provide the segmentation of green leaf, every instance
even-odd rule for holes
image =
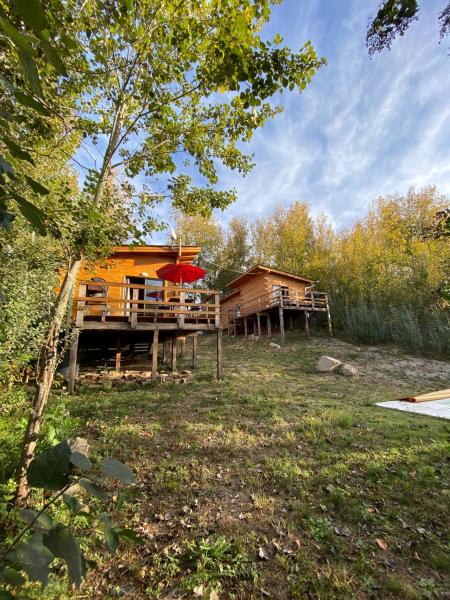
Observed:
[[[109,517],[106,513],[102,513],[98,516],[102,524],[102,528],[105,538],[106,543],[109,549],[114,553],[117,549],[119,539],[117,533],[114,528]]]
[[[5,566],[5,568],[0,571],[0,582],[6,583],[15,587],[19,587],[25,583],[25,578],[15,569],[9,566]],[[0,598],[1,600],[1,595]]]
[[[35,193],[42,195],[48,195],[50,192],[50,190],[32,178],[32,177],[25,175],[25,179],[26,179],[28,183]]]
[[[15,218],[15,215],[11,213],[6,210],[6,204],[4,200],[0,200],[0,227],[4,228],[5,229],[10,229],[12,223]],[[5,301],[0,298],[0,302],[4,302]]]
[[[42,488],[52,490],[59,490],[69,483],[70,464],[69,459],[71,452],[70,448],[65,440],[39,454],[30,464],[27,471],[28,481],[32,487]]]
[[[25,198],[18,194],[11,192],[10,194],[13,199],[17,202],[19,209],[24,217],[32,226],[34,228],[42,235],[46,235],[46,229],[44,220],[45,216],[43,212],[37,207],[32,203]]]
[[[11,40],[19,49],[34,55],[35,51],[30,43],[30,37],[19,32],[8,20],[3,17],[0,17],[0,25]]]
[[[85,573],[85,566],[78,542],[73,536],[68,527],[62,524],[58,524],[43,536],[43,543],[55,556],[63,559],[67,564],[70,580],[79,588]]]
[[[92,468],[92,464],[88,456],[80,452],[76,451],[71,454],[70,458],[70,462],[79,469],[88,471]]]
[[[5,590],[0,590],[0,600],[15,600],[13,599],[16,597],[12,596],[12,594]]]
[[[0,154],[0,173],[2,173],[10,175],[14,175],[14,170],[10,163],[5,159],[3,155]]]
[[[64,64],[57,53],[57,52],[50,42],[44,39],[40,43],[40,44],[48,60],[53,66],[59,75],[68,75]]]
[[[34,166],[35,164],[33,159],[30,154],[26,151],[20,148],[16,142],[7,136],[3,135],[2,139],[3,143],[7,146],[11,154],[17,158],[27,161]]]
[[[46,28],[46,16],[42,4],[40,0],[14,0],[14,5],[17,12],[23,19],[26,24],[37,33]]]
[[[74,496],[70,494],[63,494],[63,500],[65,504],[68,508],[72,516],[76,515],[81,511],[82,507],[78,499]]]
[[[101,466],[103,473],[108,476],[117,478],[121,482],[126,484],[130,484],[134,483],[135,479],[134,475],[131,469],[127,466],[114,459],[110,458],[105,458],[107,459],[103,459]]]
[[[19,91],[15,91],[14,94],[18,102],[24,106],[31,108],[35,110],[41,114],[45,116],[49,116],[48,110],[40,103],[30,96],[24,93]]]
[[[32,528],[36,530],[46,530],[51,528],[52,524],[51,516],[44,512],[40,514],[36,520],[34,520],[40,511],[24,508],[19,511],[19,515],[22,520],[29,525],[33,522]]]
[[[107,495],[102,488],[101,488],[96,484],[86,478],[80,478],[77,483],[91,495],[100,500],[104,502],[108,500],[108,496]]]
[[[42,534],[35,531],[28,541],[20,544],[11,552],[7,556],[8,560],[20,566],[26,573],[31,581],[40,581],[44,587],[48,584],[49,566],[54,558],[53,554],[42,544]]]
[[[25,50],[19,49],[19,58],[23,68],[26,76],[34,92],[38,97],[43,97],[42,89],[37,69],[33,58],[31,53]]]
[[[124,537],[138,544],[143,544],[144,542],[142,538],[138,536],[138,535],[133,529],[127,528],[117,528],[116,526],[115,530],[119,537]]]

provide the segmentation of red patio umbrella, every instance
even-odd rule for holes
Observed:
[[[159,278],[175,283],[191,283],[203,277],[207,273],[204,269],[190,264],[180,263],[175,264],[167,264],[156,271]]]

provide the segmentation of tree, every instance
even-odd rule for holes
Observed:
[[[227,284],[241,273],[245,272],[250,266],[250,234],[248,221],[245,218],[233,217],[228,224],[222,255],[223,266],[218,276],[218,287],[222,290],[227,290]]]
[[[253,244],[255,261],[287,271],[304,275],[307,264],[307,258],[313,239],[313,223],[311,218],[309,205],[296,200],[289,208],[278,207],[266,218],[258,219],[255,223],[253,231]]]
[[[385,0],[380,6],[376,16],[369,25],[366,39],[366,43],[370,54],[390,48],[393,41],[397,35],[403,36],[414,21],[418,19],[419,8],[419,4],[417,0]],[[440,34],[441,39],[450,33],[450,4],[449,2],[439,15],[438,20],[439,20]]]
[[[201,250],[195,261],[198,266],[205,269],[207,273],[204,279],[205,285],[214,290],[218,285],[218,276],[223,266],[223,256],[224,234],[223,229],[216,219],[213,215],[206,216],[200,215],[185,215],[178,211],[174,215],[176,226],[177,234],[181,237],[181,244],[201,246]]]
[[[249,141],[254,131],[279,112],[267,99],[286,88],[303,90],[324,61],[318,58],[309,41],[296,53],[282,46],[278,34],[272,42],[261,38],[261,28],[270,18],[270,0],[229,0],[218,3],[207,0],[130,0],[125,2],[68,0],[55,2],[48,8],[71,15],[70,31],[81,51],[76,54],[65,77],[56,80],[51,100],[70,107],[70,129],[79,133],[99,156],[98,166],[92,165],[83,197],[84,213],[101,217],[109,212],[100,209],[112,178],[132,178],[142,175],[153,180],[152,188],[145,184],[140,191],[126,185],[128,194],[136,200],[141,220],[159,199],[168,196],[174,206],[189,214],[207,213],[213,208],[224,208],[235,198],[234,192],[217,190],[213,187],[217,182],[216,161],[245,174],[252,166],[252,160],[238,148],[238,143]],[[88,243],[85,238],[78,238],[63,280],[40,355],[36,394],[26,432],[18,479],[17,501],[23,501],[27,494],[26,468],[33,456],[58,357],[57,343],[68,301]],[[136,211],[128,210],[129,219],[119,232],[138,240],[155,224],[151,217],[145,225],[137,225],[131,218]],[[4,19],[25,31],[32,25],[8,4]],[[109,237],[96,253],[105,252],[118,233],[114,228]],[[33,72],[42,77],[47,65],[35,61]],[[194,185],[190,177],[194,168],[206,184]],[[190,172],[178,159],[182,153],[191,166]],[[38,88],[32,88],[30,97],[37,102]],[[10,89],[10,103],[17,103],[17,95]],[[113,169],[121,169],[119,177]]]

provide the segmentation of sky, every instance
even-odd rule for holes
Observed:
[[[402,37],[396,39],[391,48],[370,58],[365,43],[367,25],[376,13],[380,0],[286,0],[279,6],[274,6],[271,21],[263,30],[263,36],[271,39],[280,32],[286,46],[298,51],[307,40],[311,41],[318,55],[327,58],[328,64],[320,69],[304,92],[286,92],[274,98],[273,103],[282,105],[285,111],[259,130],[243,149],[254,156],[256,167],[244,178],[238,173],[219,167],[219,188],[237,190],[238,200],[217,217],[224,225],[232,216],[243,215],[251,219],[269,214],[277,205],[288,206],[296,200],[308,202],[314,215],[324,213],[337,228],[352,223],[366,212],[370,203],[381,195],[406,192],[411,186],[418,188],[434,183],[441,193],[450,194],[450,36],[439,43],[438,15],[447,4],[447,0],[421,0],[419,18]],[[170,207],[162,205],[159,215],[164,221],[170,221]],[[159,233],[152,237],[151,243],[160,243],[167,239],[167,233]]]
[[[285,0],[284,5],[273,8],[273,17],[266,31],[269,37],[279,31],[288,46],[296,50],[309,38],[318,53],[328,61],[302,94],[287,92],[280,99],[285,111],[256,134],[247,149],[254,154],[256,166],[246,178],[221,170],[221,185],[237,188],[238,200],[219,218],[224,222],[233,215],[264,216],[278,205],[288,206],[297,199],[308,202],[314,214],[325,213],[337,227],[349,224],[365,213],[371,201],[380,195],[406,192],[408,188],[436,184],[441,192],[450,194],[450,37],[439,44],[438,14],[447,3],[442,0],[421,1],[420,17],[404,36],[395,40],[390,50],[369,58],[365,42],[367,24],[376,12],[379,0]]]

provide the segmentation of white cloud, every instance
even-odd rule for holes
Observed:
[[[255,153],[256,167],[246,179],[222,171],[221,184],[225,187],[237,187],[239,201],[227,211],[225,218],[234,214],[260,215],[267,213],[278,203],[288,204],[299,198],[311,203],[315,212],[326,212],[337,225],[349,222],[365,211],[369,202],[380,194],[405,191],[412,185],[417,187],[434,183],[445,193],[450,193],[450,102],[450,78],[448,74],[450,63],[445,44],[438,45],[437,18],[433,11],[423,9],[420,19],[403,38],[396,40],[391,51],[386,51],[370,60],[364,44],[365,28],[377,5],[368,7],[366,2],[356,0],[337,6],[330,0],[300,2],[289,1],[276,10],[271,30],[280,32],[290,45],[297,48],[310,36],[319,54],[326,54],[329,65],[322,69],[302,96],[295,94],[281,96],[286,112],[255,135],[249,150]]]

